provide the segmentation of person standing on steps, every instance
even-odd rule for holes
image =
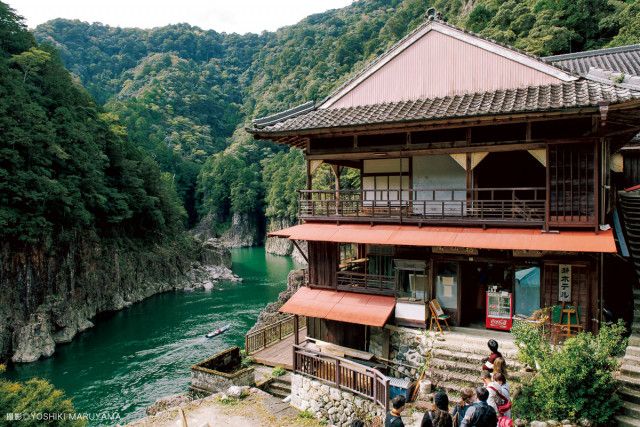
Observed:
[[[477,387],[475,394],[475,402],[466,412],[461,424],[461,427],[496,427],[498,421],[496,411],[486,403],[489,396],[489,393],[485,387]]]
[[[494,367],[493,365],[495,360],[498,358],[502,358],[502,354],[498,350],[498,343],[494,339],[490,339],[487,344],[491,352],[488,358],[484,359],[482,369],[487,371],[492,372]]]
[[[432,410],[426,412],[423,417],[421,423],[421,427],[453,427],[452,418],[448,411],[449,401],[447,394],[441,391],[434,394],[434,406]]]
[[[496,413],[498,413],[497,390],[501,390],[501,385],[494,381],[493,382],[492,374],[488,371],[483,370],[481,373],[481,380],[487,390],[489,395],[486,403],[494,409]]]
[[[502,396],[500,396],[502,400],[507,400],[503,404],[509,403],[510,399],[510,389],[505,377],[503,374],[498,372],[493,374],[493,378],[494,382],[500,385],[501,387],[499,391]],[[498,415],[500,415],[511,419],[511,409],[509,409],[503,413]]]
[[[392,406],[390,411],[386,415],[384,427],[405,427],[401,417],[402,412],[406,403],[406,400],[404,396],[396,396],[391,400]]]
[[[461,398],[460,402],[456,405],[452,413],[453,423],[454,427],[460,427],[461,423],[464,418],[467,411],[474,401],[475,392],[470,388],[466,387],[461,390]]]

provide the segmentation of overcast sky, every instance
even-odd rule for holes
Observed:
[[[7,3],[26,19],[27,24],[31,28],[50,19],[59,18],[77,19],[90,22],[99,22],[113,26],[148,28],[184,22],[207,29],[213,29],[220,32],[258,33],[264,30],[272,31],[283,26],[294,24],[310,14],[322,12],[329,9],[344,7],[353,0],[107,0],[1,0]]]

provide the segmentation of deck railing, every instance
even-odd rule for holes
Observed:
[[[348,360],[310,350],[300,346],[293,346],[293,368],[294,372],[326,382],[339,389],[347,391],[372,401],[388,411],[389,395],[389,380],[386,376],[376,369],[355,363]]]
[[[425,222],[442,223],[461,222],[482,224],[489,223],[520,224],[543,224],[545,219],[546,189],[541,187],[522,187],[518,188],[486,188],[469,190],[465,189],[428,189],[342,190],[338,191],[316,190],[300,190],[299,217],[303,219],[336,220],[347,219],[351,221],[376,222],[394,222],[421,223]]]
[[[249,355],[273,345],[294,334],[295,330],[295,326],[294,316],[292,315],[279,321],[246,334],[245,339],[245,353]],[[306,318],[303,316],[299,316],[298,327],[299,330],[306,327]]]
[[[338,290],[365,293],[369,293],[395,295],[395,278],[393,277],[377,275],[373,275],[361,272],[349,271],[339,271],[336,273],[337,279],[337,284]]]

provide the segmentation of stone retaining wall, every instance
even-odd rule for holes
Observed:
[[[332,425],[340,427],[348,427],[353,420],[359,418],[363,420],[372,418],[376,416],[384,417],[384,411],[382,407],[351,393],[338,389],[320,381],[309,378],[299,374],[291,374],[291,405],[300,410],[312,412],[318,419],[326,420]]]
[[[426,360],[425,355],[429,353],[432,345],[432,341],[428,337],[424,330],[388,325],[383,328],[370,328],[370,337],[369,352],[382,357],[382,349],[384,338],[385,328],[390,335],[389,350],[389,360],[406,366],[397,366],[397,372],[393,372],[393,376],[406,378],[412,380],[416,379],[419,374],[419,368],[423,367]]]
[[[191,367],[191,388],[197,391],[201,391],[213,393],[225,390],[232,386],[253,386],[255,383],[255,378],[254,367],[244,368],[241,365],[241,359],[239,347],[233,347],[215,355],[214,356]]]

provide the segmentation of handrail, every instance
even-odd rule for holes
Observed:
[[[436,188],[342,190],[338,192],[331,190],[299,190],[299,218],[306,219],[340,220],[345,217],[352,221],[377,222],[392,221],[413,223],[432,222],[449,223],[463,221],[470,223],[544,224],[546,205],[546,189],[542,187],[444,189]]]
[[[311,350],[299,345],[293,345],[293,372],[329,383],[339,389],[348,391],[372,401],[387,410],[389,405],[389,378],[376,369],[361,365],[349,360]]]
[[[294,327],[295,323],[293,314],[283,319],[272,324],[267,325],[245,335],[245,351],[246,355],[250,355],[258,351],[266,348],[279,342],[295,333]],[[303,329],[306,325],[305,316],[299,316],[298,329],[299,330]]]

